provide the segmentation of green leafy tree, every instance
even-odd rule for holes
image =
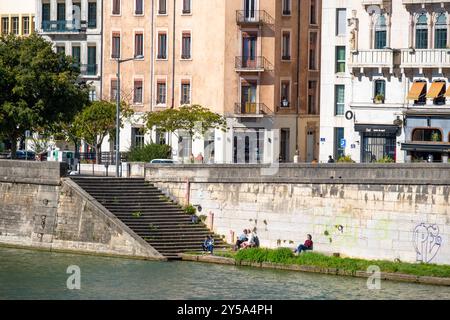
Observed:
[[[226,131],[226,119],[222,116],[209,110],[209,109],[199,105],[186,106],[188,105],[180,107],[179,109],[169,109],[162,111],[154,112],[150,112],[144,115],[144,121],[148,130],[151,130],[155,127],[169,133],[175,133],[180,130],[188,133],[191,139],[202,137],[211,129],[218,129]]]
[[[51,130],[54,124],[63,121],[70,122],[78,111],[88,102],[88,87],[79,81],[79,70],[73,63],[72,59],[64,55],[55,53],[52,48],[52,44],[37,35],[32,35],[28,37],[19,37],[12,35],[0,37],[0,136],[12,141],[12,157],[16,155],[16,143],[19,137],[23,137],[26,130]]]
[[[114,137],[116,128],[116,104],[106,101],[94,101],[91,105],[86,107],[76,116],[71,128],[69,130],[74,133],[77,137],[84,140],[88,144],[95,149],[97,162],[100,159],[101,145],[106,136]],[[122,103],[120,112],[121,118],[121,127],[123,127],[122,120],[130,117],[134,112],[126,105]]]

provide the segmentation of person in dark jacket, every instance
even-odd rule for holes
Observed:
[[[304,244],[300,244],[294,252],[295,253],[301,253],[302,251],[313,250],[313,244],[312,237],[309,233],[307,236],[307,239]]]

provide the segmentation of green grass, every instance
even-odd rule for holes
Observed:
[[[276,249],[251,248],[235,252],[215,252],[216,255],[233,258],[238,262],[242,261],[257,262],[259,263],[264,262],[276,263],[290,265],[297,265],[314,266],[324,268],[334,268],[351,272],[360,271],[366,271],[369,266],[378,266],[382,272],[407,274],[411,275],[420,276],[450,277],[450,265],[418,264],[386,261],[380,260],[368,260],[336,257],[332,256],[326,256],[321,254],[310,252],[303,253],[297,256],[288,248]]]

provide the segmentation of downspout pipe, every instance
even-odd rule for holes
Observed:
[[[103,83],[104,73],[103,66],[104,40],[104,31],[103,33],[104,28],[103,5],[103,1],[101,1],[101,13],[102,11],[101,18],[101,28],[100,32],[101,40],[100,50],[101,54],[100,59],[100,71],[101,69],[100,78],[100,99],[103,99]]]
[[[151,59],[150,66],[150,73],[151,71],[150,78],[150,111],[153,111],[153,101],[154,71],[154,0],[152,0],[151,19],[151,40],[150,61]]]
[[[298,9],[297,12],[298,16],[297,21],[298,19],[297,27],[298,31],[297,36],[297,75],[296,73],[297,79],[297,95],[296,118],[296,139],[295,137],[296,145],[296,153],[299,153],[299,137],[298,139],[299,133],[299,121],[300,115],[299,117],[300,107],[300,65],[301,61],[300,46],[301,29],[300,25],[301,21],[302,21],[300,16],[301,14],[301,0],[298,0],[297,5]],[[296,155],[300,156],[299,154]]]
[[[173,3],[173,26],[172,33],[173,31],[172,50],[172,88],[171,107],[173,110],[174,106],[174,102],[175,84],[175,51],[176,31],[176,0],[174,0]]]

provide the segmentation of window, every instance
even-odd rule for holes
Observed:
[[[383,103],[384,103],[386,95],[386,84],[385,80],[375,80],[374,87],[374,102]]]
[[[316,32],[312,32],[310,33],[309,50],[309,70],[317,70],[318,68],[317,55],[317,43],[318,33]]]
[[[135,0],[135,15],[143,15],[143,0]]]
[[[311,0],[310,3],[310,24],[314,25],[318,24],[317,17],[317,0]]]
[[[142,104],[143,102],[143,81],[141,80],[135,80],[134,83],[134,89],[133,102],[136,104]]]
[[[97,99],[96,91],[95,89],[91,89],[90,91],[89,89],[89,101],[96,101]]]
[[[384,49],[387,45],[387,30],[386,19],[385,15],[380,15],[377,22],[375,26],[375,44],[374,48],[377,49]]]
[[[114,58],[120,58],[120,33],[113,33],[112,38],[112,50],[111,57]]]
[[[318,114],[317,105],[317,81],[309,81],[308,84],[308,114],[314,115]]]
[[[14,35],[18,35],[19,33],[19,17],[12,17],[12,32]]]
[[[23,34],[26,35],[30,34],[30,21],[29,17],[22,17],[22,24]]]
[[[111,80],[111,88],[110,97],[111,101],[117,101],[118,88],[118,84],[117,80]]]
[[[50,3],[43,3],[42,6],[42,28],[45,30],[48,26],[48,24],[50,20]]]
[[[191,104],[191,89],[190,82],[186,80],[183,80],[181,86],[181,105]]]
[[[167,12],[166,4],[166,0],[157,0],[159,1],[158,3],[159,5],[158,14],[166,14]]]
[[[281,81],[281,107],[284,108],[289,108],[290,106],[290,81],[288,80],[285,80]]]
[[[435,48],[438,49],[443,49],[447,48],[447,31],[448,33],[447,26],[447,18],[445,14],[446,13],[440,13],[437,18],[436,20],[435,29]]]
[[[290,15],[291,13],[291,0],[282,0],[283,8],[282,7],[283,11],[283,15]]]
[[[282,38],[282,60],[290,60],[290,32],[288,31],[283,31]]]
[[[72,46],[72,56],[75,66],[76,64],[79,68],[80,66],[81,49],[80,46]]]
[[[341,73],[345,72],[346,68],[346,50],[345,46],[337,46],[336,49],[336,73]]]
[[[335,114],[336,116],[340,116],[344,115],[345,109],[345,86],[343,85],[335,85]]]
[[[94,28],[94,30],[97,26],[97,3],[95,2],[89,2],[88,5],[88,28]]]
[[[9,18],[7,17],[3,17],[2,20],[2,34],[8,34],[9,32]]]
[[[111,0],[113,1],[112,8],[112,14],[115,15],[120,15],[121,7],[120,9],[120,4],[121,0]]]
[[[155,142],[157,144],[163,145],[166,144],[166,132],[164,131],[159,130],[161,129],[156,129],[156,134],[155,132],[156,137]]]
[[[166,104],[166,82],[163,80],[158,80],[157,85],[157,99],[156,103],[159,104]]]
[[[158,51],[157,58],[160,59],[166,59],[167,57],[167,34],[163,32],[160,32],[158,35]]]
[[[134,57],[142,56],[144,55],[143,48],[143,36],[142,32],[139,32],[135,34],[135,48]]]
[[[191,12],[191,0],[183,0],[183,9],[182,13],[185,14],[190,14]]]
[[[336,9],[336,35],[338,36],[342,36],[346,34],[347,25],[346,14],[346,9],[341,8],[337,8],[339,9]]]
[[[436,128],[428,128],[426,129],[415,129],[413,132],[412,137],[412,141],[427,142],[442,142],[443,140],[443,136],[441,130]]]
[[[96,46],[88,46],[88,60],[87,71],[87,75],[97,75],[97,71],[96,54],[97,53]]]
[[[182,59],[190,59],[191,57],[191,34],[188,32],[183,32],[182,37]]]
[[[65,54],[65,46],[61,45],[57,46],[56,47],[56,51],[59,55],[59,53]]]
[[[422,13],[418,18],[417,20],[416,27],[416,48],[419,49],[427,49],[428,47],[428,19],[426,13]]]
[[[340,158],[345,156],[345,149],[344,128],[335,128],[334,131],[334,159],[338,160]]]
[[[65,3],[58,3],[57,6],[57,21],[65,23],[66,22],[66,8]],[[58,24],[58,28],[59,30],[61,26],[59,25]],[[66,24],[62,25],[62,26],[66,26],[64,25]]]
[[[141,148],[144,147],[145,143],[145,132],[144,128],[138,128],[134,127],[133,129],[132,127],[132,139],[133,147],[137,148]]]

